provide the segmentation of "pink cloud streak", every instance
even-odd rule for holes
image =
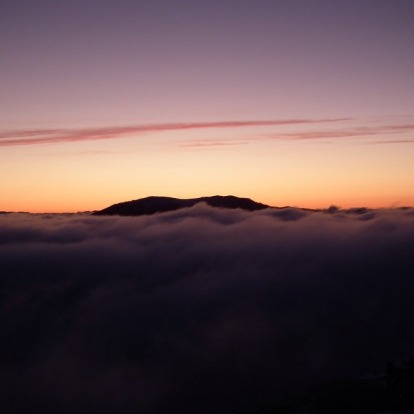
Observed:
[[[380,135],[388,135],[392,134],[397,135],[407,133],[414,132],[414,124],[406,124],[402,125],[390,125],[359,127],[350,127],[336,130],[308,131],[303,131],[283,133],[268,134],[260,136],[248,137],[243,140],[228,138],[218,139],[210,141],[190,139],[190,140],[176,142],[176,145],[187,148],[229,146],[248,144],[252,142],[274,140],[286,141],[307,140],[337,139],[348,138],[370,137]],[[405,143],[414,142],[414,140],[408,139],[403,140],[371,141],[370,144],[395,143]]]
[[[332,119],[298,119],[276,120],[252,121],[227,121],[196,123],[175,123],[122,126],[82,129],[52,129],[30,130],[0,131],[0,146],[13,146],[43,144],[50,144],[64,142],[72,142],[98,140],[112,139],[131,134],[141,134],[159,132],[198,129],[229,128],[241,128],[259,126],[274,126],[308,124],[347,121],[351,118],[336,118]]]
[[[374,136],[382,134],[400,134],[408,132],[414,132],[414,124],[407,124],[405,125],[401,125],[366,127],[360,127],[337,130],[323,131],[309,131],[289,133],[280,134],[276,134],[268,136],[268,139],[288,140],[313,140],[318,139],[341,138],[365,136]]]

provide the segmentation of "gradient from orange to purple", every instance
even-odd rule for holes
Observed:
[[[317,208],[336,204],[344,207],[357,206],[380,207],[414,205],[414,4],[413,0],[305,1],[181,1],[177,0],[161,1],[19,1],[3,0],[0,5],[1,60],[0,65],[1,112],[0,121],[0,211],[58,212],[100,209],[117,202],[153,195],[184,197],[225,194],[249,197],[268,204]]]

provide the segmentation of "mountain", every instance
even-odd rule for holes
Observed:
[[[193,206],[199,203],[203,202],[212,207],[232,209],[240,209],[252,211],[268,208],[270,207],[264,204],[258,203],[248,198],[241,198],[233,196],[220,196],[216,196],[187,199],[181,199],[169,197],[161,197],[153,196],[131,201],[124,202],[112,205],[102,210],[92,213],[95,215],[113,215],[130,216],[149,215],[162,212],[172,211]]]

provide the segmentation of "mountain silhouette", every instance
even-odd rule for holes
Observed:
[[[157,213],[172,211],[193,206],[199,203],[203,202],[210,206],[218,208],[237,209],[241,209],[249,211],[262,210],[270,206],[256,202],[248,198],[241,198],[233,196],[217,196],[204,197],[187,199],[181,199],[169,197],[164,197],[152,196],[136,200],[118,203],[110,206],[102,210],[92,213],[95,215],[111,215],[132,216],[149,215]]]

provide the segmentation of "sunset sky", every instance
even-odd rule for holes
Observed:
[[[218,194],[246,197],[275,206],[324,207],[334,204],[341,206],[395,207],[414,204],[414,0],[289,0],[213,0],[209,1],[171,0],[132,1],[122,0],[34,0],[3,0],[0,4],[0,211],[67,212],[101,209],[113,203],[154,195],[188,198]]]

